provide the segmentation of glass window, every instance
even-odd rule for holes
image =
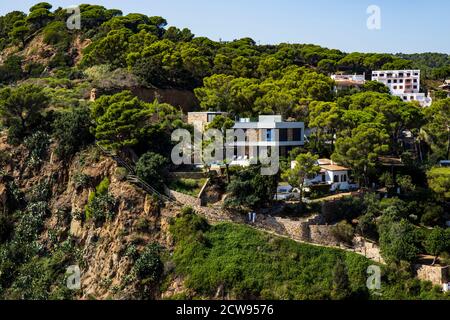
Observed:
[[[208,114],[207,116],[207,120],[208,122],[212,122],[216,116],[216,114]]]
[[[302,129],[300,128],[294,128],[293,131],[293,141],[302,141]]]
[[[266,141],[270,142],[274,141],[272,140],[273,138],[273,129],[267,129],[267,133],[266,137],[267,137]]]
[[[338,183],[339,181],[339,176],[338,175],[334,175],[334,183]]]

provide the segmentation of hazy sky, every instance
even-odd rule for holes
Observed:
[[[345,51],[408,53],[419,52],[437,52],[450,53],[450,1],[446,0],[158,0],[114,0],[106,1],[86,0],[79,3],[103,4],[105,7],[121,9],[124,13],[137,12],[149,15],[159,15],[167,19],[169,24],[179,27],[187,27],[198,36],[206,36],[214,40],[231,40],[244,37],[250,37],[261,44],[286,42],[295,43],[312,43]],[[15,10],[27,11],[30,6],[40,1],[22,0],[18,1],[0,0],[0,15]],[[369,30],[365,24],[369,16],[366,11],[369,5],[378,5],[381,10],[381,30]],[[65,7],[78,4],[76,0],[48,1],[56,7]]]

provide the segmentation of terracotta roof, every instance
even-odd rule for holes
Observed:
[[[328,171],[347,171],[351,169],[342,166],[336,165],[321,165],[320,167]]]
[[[401,158],[399,158],[386,156],[384,157],[379,157],[378,160],[379,160],[381,165],[386,166],[404,166],[404,164],[402,162]]]
[[[322,159],[318,159],[317,162],[321,165],[331,165],[332,163],[333,162],[329,159],[324,158]]]

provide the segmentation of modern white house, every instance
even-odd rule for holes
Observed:
[[[304,122],[284,121],[281,115],[260,115],[256,121],[249,118],[242,118],[236,122],[233,128],[237,134],[238,131],[244,133],[245,141],[237,140],[226,148],[234,148],[234,153],[235,157],[232,164],[236,164],[248,162],[259,154],[261,148],[277,147],[279,152],[279,157],[285,157],[294,148],[303,146],[305,142],[304,138],[305,130]]]
[[[366,82],[365,78],[365,74],[360,75],[356,74],[351,75],[343,74],[334,74],[330,76],[335,82],[335,86],[334,88],[335,92],[342,90],[354,88],[361,88]]]
[[[330,185],[330,191],[349,190],[352,186],[349,180],[349,175],[350,169],[336,164],[330,159],[318,159],[317,164],[321,169],[319,173],[315,177],[305,180],[305,187],[308,187],[316,185]],[[291,161],[291,168],[294,169],[297,164],[297,161]]]
[[[432,100],[430,96],[426,96],[425,93],[420,93],[420,70],[385,70],[381,71],[372,71],[372,80],[380,82],[386,85],[390,90],[392,95],[399,96],[404,102],[418,101],[422,107],[426,107],[431,106]]]

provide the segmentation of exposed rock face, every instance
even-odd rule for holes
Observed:
[[[434,266],[428,265],[418,264],[414,266],[417,274],[418,279],[431,282],[435,285],[441,286],[449,281],[450,281],[450,272],[448,266],[444,267],[438,265]]]
[[[158,289],[146,290],[139,288],[136,280],[130,277],[131,270],[133,263],[125,253],[128,247],[133,245],[140,249],[153,241],[171,250],[172,240],[168,231],[170,217],[174,216],[180,211],[178,207],[160,208],[154,200],[143,191],[115,176],[117,165],[112,159],[100,155],[94,147],[79,154],[69,163],[59,161],[54,154],[43,162],[39,169],[28,169],[26,162],[28,150],[21,147],[10,148],[3,136],[0,140],[0,152],[10,153],[11,162],[4,166],[5,175],[13,179],[21,190],[26,192],[38,184],[47,181],[51,184],[51,197],[48,203],[51,213],[45,222],[45,230],[41,236],[42,244],[48,243],[49,231],[56,231],[59,241],[63,241],[69,236],[77,241],[81,259],[81,292],[78,299],[121,299],[162,298]],[[110,181],[109,193],[116,199],[117,207],[114,217],[101,225],[97,225],[91,221],[83,222],[79,219],[88,201],[89,195],[106,176]],[[7,201],[6,186],[0,182],[0,204]],[[88,178],[86,185],[78,185],[75,178],[80,175]],[[168,284],[178,288],[172,293],[179,293],[182,287],[180,279],[175,279],[175,284]]]

